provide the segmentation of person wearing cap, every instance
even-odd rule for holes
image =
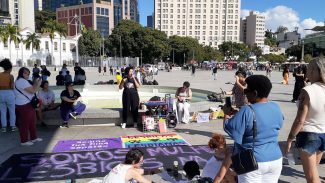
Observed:
[[[61,92],[61,99],[62,101],[60,109],[61,115],[62,121],[63,119],[63,123],[60,127],[64,128],[68,128],[68,120],[71,118],[76,119],[76,116],[81,114],[86,108],[86,105],[82,103],[82,99],[80,93],[76,90],[73,89],[73,84],[72,82],[68,82],[67,84],[66,82],[66,88],[65,90]]]

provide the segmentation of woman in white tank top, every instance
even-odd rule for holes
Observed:
[[[296,146],[299,150],[300,156],[302,163],[307,182],[320,182],[320,180],[317,168],[319,164],[325,150],[325,58],[323,57],[312,60],[308,66],[307,77],[311,83],[311,85],[304,87],[301,91],[299,98],[299,102],[297,114],[289,135],[287,140],[287,144],[286,153],[290,151],[292,141],[296,138]]]
[[[150,183],[152,182],[148,180],[143,177],[144,171],[141,167],[143,163],[143,152],[136,148],[133,148],[129,150],[129,151],[126,155],[126,157],[124,163],[119,164],[112,169],[109,173],[109,174],[104,177],[103,182],[104,183],[130,183],[137,182],[146,183]]]

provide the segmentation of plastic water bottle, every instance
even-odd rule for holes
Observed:
[[[289,152],[287,155],[288,164],[291,165],[295,165],[295,161],[293,153]]]
[[[178,172],[179,168],[178,167],[178,161],[174,161],[173,166],[173,175],[177,181],[179,173]]]

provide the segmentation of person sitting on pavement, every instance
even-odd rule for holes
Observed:
[[[231,182],[236,182],[236,173],[233,171],[229,169],[222,170],[222,174],[223,174],[221,177],[217,176],[218,173],[222,167],[223,162],[226,156],[227,156],[231,155],[232,149],[226,147],[226,140],[224,135],[219,134],[215,133],[217,134],[213,134],[212,138],[210,139],[208,144],[209,148],[214,150],[215,154],[208,161],[204,167],[202,173],[202,177],[209,177],[213,179],[217,178],[216,179],[216,181],[219,181],[223,183]]]
[[[67,83],[66,84],[66,90],[63,90],[61,93],[61,100],[62,100],[60,109],[61,115],[62,121],[63,119],[63,123],[60,127],[64,128],[68,128],[68,121],[70,118],[70,117],[75,119],[77,118],[76,116],[81,114],[86,108],[86,105],[82,103],[82,99],[80,93],[76,90],[73,89],[73,83],[71,82]]]
[[[67,65],[65,64],[64,63],[61,69],[63,77],[64,76],[66,76],[68,69],[67,70]]]
[[[71,83],[72,81],[72,76],[71,76],[69,71],[66,71],[66,75],[64,76],[65,78],[65,83]]]
[[[47,69],[45,65],[41,65],[41,75],[42,81],[46,81],[51,74],[49,70]]]
[[[213,179],[209,177],[201,177],[200,174],[200,169],[199,164],[195,161],[188,161],[184,164],[183,169],[186,174],[187,181],[179,181],[179,183],[212,183],[213,181]]]
[[[103,182],[104,183],[118,183],[133,182],[133,180],[143,183],[151,183],[151,181],[143,177],[144,173],[144,169],[141,168],[142,165],[144,161],[143,152],[140,150],[136,148],[131,148],[126,155],[124,163],[121,163],[114,167],[109,173],[109,174],[104,177]]]
[[[177,118],[178,122],[187,123],[189,123],[190,115],[189,110],[190,106],[191,105],[187,102],[192,100],[192,92],[190,88],[190,84],[187,80],[183,83],[183,87],[178,88],[175,95],[177,100],[176,101],[174,104],[174,110],[176,110],[177,114]]]
[[[65,78],[62,74],[62,71],[59,71],[59,75],[56,76],[56,85],[59,86],[63,86],[65,83]]]
[[[55,103],[55,95],[53,91],[49,89],[49,82],[47,81],[42,81],[42,83],[40,87],[43,89],[39,91],[37,95],[39,99],[41,104],[39,108],[37,108],[36,113],[38,118],[41,122],[42,127],[43,126],[47,126],[44,121],[43,118],[43,112],[52,110],[56,110],[60,105],[60,103]]]

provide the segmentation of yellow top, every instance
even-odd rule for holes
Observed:
[[[117,85],[119,85],[120,84],[122,80],[122,76],[120,75],[116,75]]]
[[[12,86],[11,75],[8,73],[0,73],[0,90],[8,90],[13,89]]]

